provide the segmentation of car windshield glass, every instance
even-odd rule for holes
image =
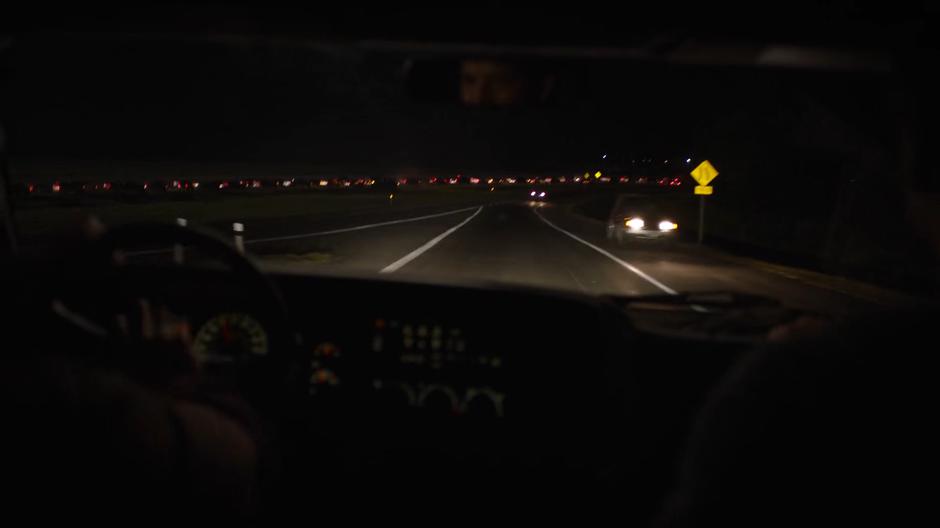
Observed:
[[[931,166],[934,94],[919,65],[930,62],[906,49],[823,42],[776,45],[752,36],[710,42],[680,37],[672,41],[588,42],[544,36],[534,45],[495,37],[492,42],[436,34],[417,38],[325,35],[322,23],[310,32],[275,33],[234,28],[176,32],[63,30],[14,33],[3,41],[3,116],[8,231],[20,255],[38,258],[81,243],[90,222],[110,227],[134,222],[174,223],[206,228],[256,258],[263,267],[456,283],[519,285],[592,295],[634,296],[723,291],[765,296],[797,308],[845,314],[936,296],[936,171]],[[172,248],[153,248],[141,259],[171,261]]]

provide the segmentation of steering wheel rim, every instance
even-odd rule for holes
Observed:
[[[289,359],[300,345],[299,335],[293,326],[287,305],[279,288],[250,258],[242,254],[227,241],[204,229],[168,224],[146,223],[133,223],[115,227],[107,231],[92,244],[91,262],[93,270],[103,270],[107,273],[119,274],[122,267],[127,265],[127,256],[133,255],[136,248],[160,248],[158,252],[168,251],[176,244],[191,248],[218,261],[230,269],[236,279],[241,277],[252,286],[262,290],[266,299],[264,305],[274,312],[265,318],[274,325],[275,331],[270,333],[278,345],[272,346],[263,363],[249,369],[255,390],[262,392],[264,386],[268,386],[282,377],[290,378]],[[105,339],[116,338],[119,334],[111,332]]]
[[[109,265],[120,267],[120,252],[128,247],[143,246],[171,247],[175,245],[192,246],[228,265],[236,275],[243,276],[262,286],[271,299],[282,321],[289,321],[289,310],[280,290],[255,264],[252,260],[213,232],[197,227],[185,227],[173,224],[147,223],[131,223],[115,227],[105,232],[96,242],[97,249],[96,253],[110,259]]]

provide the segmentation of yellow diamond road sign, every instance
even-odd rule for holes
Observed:
[[[694,194],[699,195],[709,195],[713,194],[713,187],[709,186],[696,186],[694,190]]]
[[[700,186],[706,186],[718,175],[718,171],[715,168],[709,161],[705,160],[700,164],[689,174],[698,182]]]

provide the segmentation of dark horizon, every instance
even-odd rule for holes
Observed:
[[[775,134],[772,113],[802,112],[811,104],[824,110],[813,118],[842,121],[840,126],[883,135],[884,107],[892,101],[865,100],[872,83],[885,84],[883,75],[692,67],[628,61],[549,61],[546,67],[554,78],[553,92],[547,101],[507,108],[468,108],[448,99],[447,86],[431,94],[415,94],[406,73],[417,63],[404,54],[365,52],[353,46],[328,50],[276,45],[266,41],[238,44],[178,39],[133,39],[113,41],[74,37],[18,39],[8,51],[2,118],[9,138],[9,154],[13,160],[148,160],[194,162],[306,163],[328,167],[344,165],[354,170],[395,170],[412,167],[435,170],[572,171],[603,160],[605,166],[629,166],[630,157],[708,157],[702,138],[734,113],[743,111],[752,135]],[[429,85],[447,80],[439,73]]]

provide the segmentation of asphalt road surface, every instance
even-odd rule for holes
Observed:
[[[631,240],[621,243],[607,239],[604,224],[572,213],[567,206],[552,203],[538,204],[519,201],[481,206],[363,215],[352,218],[332,218],[329,222],[295,223],[290,225],[258,223],[246,226],[245,239],[247,250],[271,266],[289,266],[322,273],[379,275],[452,283],[521,285],[594,294],[647,295],[694,291],[730,291],[763,295],[774,298],[793,308],[835,315],[856,313],[890,307],[897,299],[880,294],[878,289],[849,285],[814,274],[725,255],[716,251],[670,240]]]

